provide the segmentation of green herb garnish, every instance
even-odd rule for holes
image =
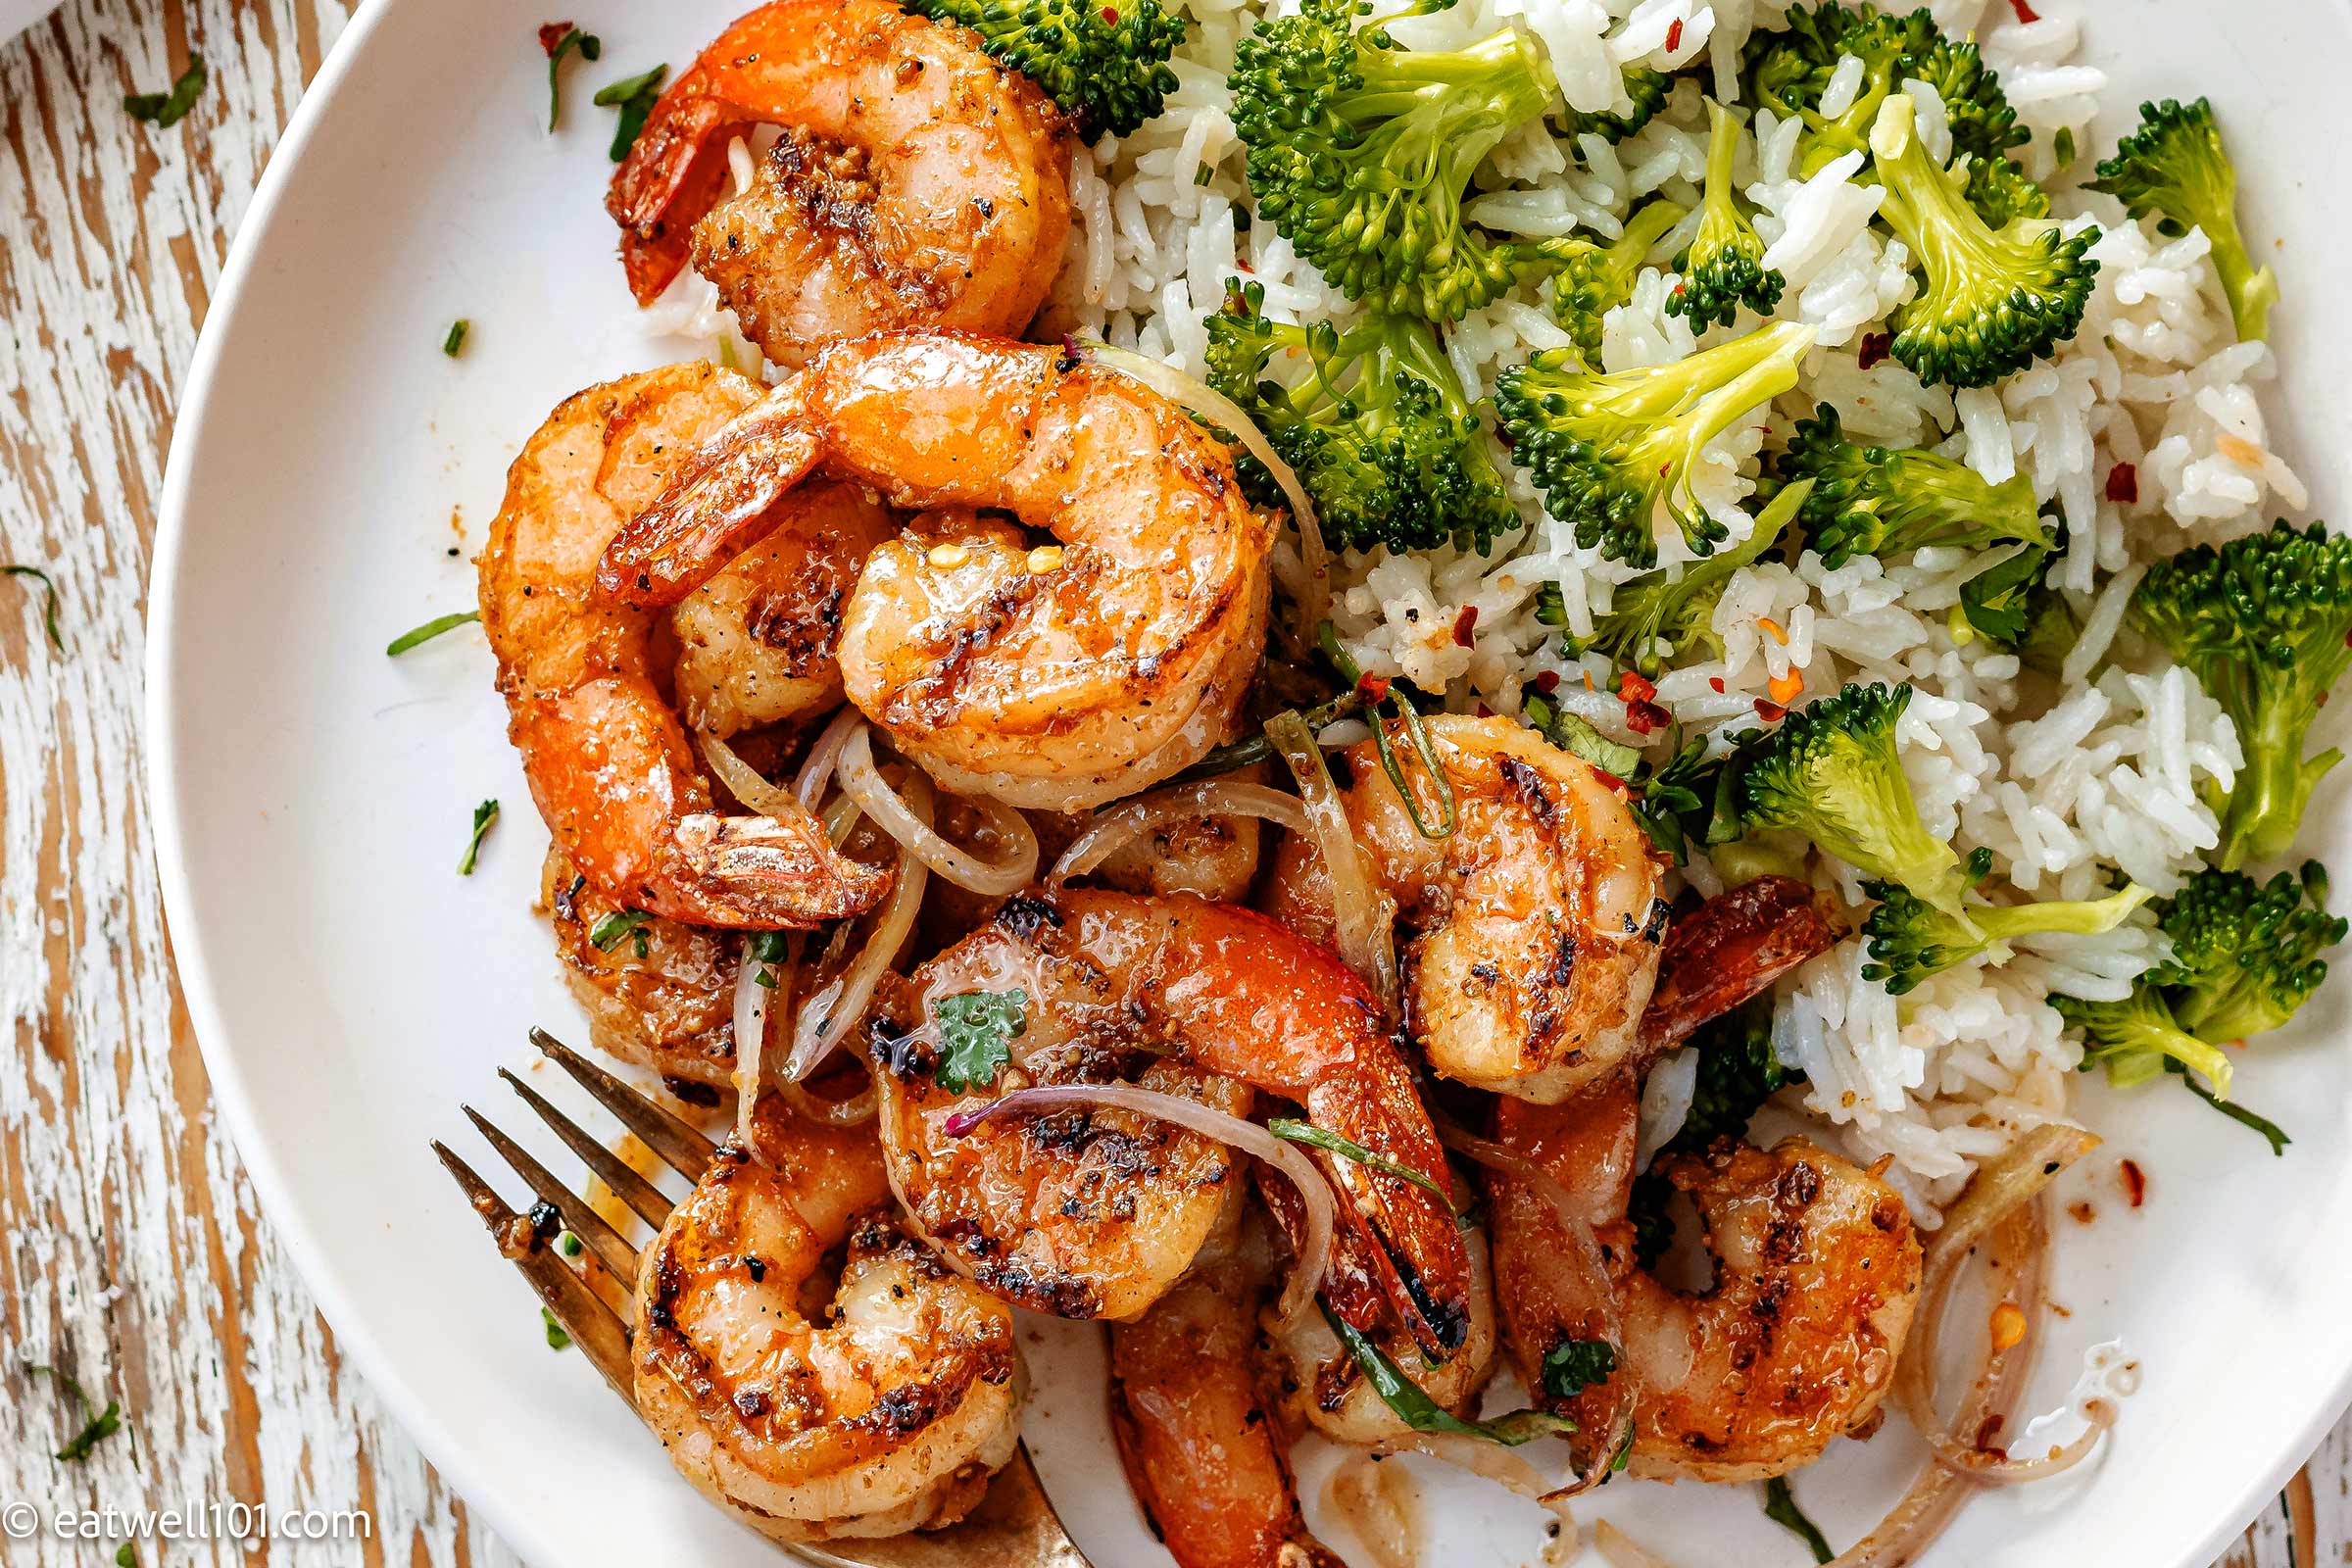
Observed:
[[[557,128],[561,113],[560,68],[566,55],[576,49],[583,59],[593,62],[601,58],[602,43],[599,37],[563,23],[543,25],[539,31],[541,45],[547,54],[550,109],[548,126],[551,132]]]
[[[117,1568],[136,1568],[136,1559],[132,1544],[126,1541],[119,1548],[114,1558]]]
[[[1266,1125],[1267,1131],[1279,1138],[1329,1152],[1382,1173],[1410,1183],[1425,1190],[1450,1205],[1450,1198],[1444,1188],[1427,1174],[1376,1153],[1341,1135],[1306,1121],[1291,1118],[1272,1118]]]
[[[1575,1432],[1576,1424],[1570,1419],[1532,1409],[1516,1411],[1490,1420],[1472,1421],[1456,1417],[1436,1402],[1370,1340],[1340,1318],[1320,1297],[1317,1302],[1330,1326],[1348,1348],[1368,1382],[1396,1416],[1416,1432],[1462,1434],[1515,1446],[1538,1438]]]
[[[558,1249],[565,1257],[577,1257],[582,1254],[583,1245],[577,1235],[565,1230],[558,1239]]]
[[[1541,1368],[1541,1383],[1545,1394],[1557,1398],[1571,1398],[1588,1387],[1605,1383],[1617,1368],[1617,1354],[1614,1347],[1604,1339],[1561,1341],[1544,1353]]]
[[[456,358],[461,354],[469,329],[469,319],[458,318],[449,328],[441,349],[446,357]]]
[[[98,1443],[120,1431],[122,1426],[121,1410],[118,1401],[110,1399],[103,1411],[94,1412],[93,1402],[78,1383],[54,1367],[38,1363],[27,1363],[27,1370],[46,1374],[73,1396],[85,1417],[85,1425],[53,1456],[62,1461],[80,1462],[88,1458]]]
[[[590,943],[601,952],[612,953],[625,937],[632,939],[635,956],[641,961],[650,956],[649,936],[644,928],[655,917],[645,910],[624,909],[606,914],[589,932]]]
[[[478,852],[488,829],[498,817],[500,808],[497,799],[483,801],[473,811],[471,834],[466,849],[458,866],[458,874],[468,877],[475,867]]]
[[[617,109],[618,115],[614,137],[610,149],[611,161],[620,163],[628,154],[659,99],[666,69],[665,64],[609,85],[595,93],[596,105]]]
[[[547,1306],[541,1308],[546,1340],[549,1349],[558,1351],[570,1348],[572,1342],[570,1337]]]
[[[1583,717],[1562,708],[1541,693],[1529,692],[1523,696],[1523,713],[1528,723],[1542,733],[1551,745],[1621,780],[1632,780],[1642,761],[1642,754],[1635,748],[1610,741]]]
[[[479,621],[479,612],[452,612],[432,619],[393,639],[386,647],[386,655],[396,657],[462,625]]]
[[[1798,1507],[1786,1477],[1773,1477],[1764,1484],[1765,1511],[1767,1517],[1803,1539],[1819,1565],[1835,1561],[1836,1555],[1821,1532]]]
[[[177,123],[192,108],[207,82],[207,71],[202,55],[192,54],[187,68],[175,80],[169,92],[126,94],[122,101],[125,110],[133,119],[168,129]]]
[[[958,1094],[991,1084],[1009,1059],[1011,1040],[1025,1032],[1026,993],[1017,989],[1000,993],[975,992],[941,998],[932,1006],[940,1027],[941,1055],[934,1077],[940,1088]]]
[[[43,622],[47,638],[53,649],[62,652],[62,641],[58,626],[58,594],[54,582],[44,570],[33,566],[10,564],[0,565],[0,574],[30,578],[40,583],[44,592],[44,606]]]
[[[2177,1059],[2168,1057],[2164,1064],[2167,1070],[2180,1077],[2193,1094],[2226,1116],[2255,1131],[2269,1142],[2274,1155],[2283,1157],[2285,1147],[2293,1141],[2282,1129],[2269,1119],[2233,1101],[2224,1101]]]

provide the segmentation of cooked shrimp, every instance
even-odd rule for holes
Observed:
[[[527,780],[554,840],[595,889],[625,906],[703,925],[760,928],[810,925],[864,909],[887,890],[889,876],[838,854],[814,821],[718,815],[680,724],[654,679],[649,613],[591,603],[596,562],[622,523],[659,491],[686,452],[752,403],[758,389],[743,377],[698,363],[641,373],[577,394],[555,411],[515,461],[479,567],[480,607]],[[775,529],[796,529],[805,501],[795,501],[768,519]]]
[[[1309,1536],[1300,1513],[1288,1461],[1289,1434],[1261,1392],[1254,1369],[1263,1357],[1258,1316],[1275,1277],[1275,1258],[1263,1226],[1246,1211],[1244,1184],[1232,1184],[1221,1221],[1183,1279],[1134,1322],[1113,1325],[1110,1335],[1110,1421],[1122,1463],[1139,1501],[1179,1568],[1342,1568],[1341,1560]]]
[[[592,1043],[608,1054],[655,1068],[678,1095],[709,1102],[731,1086],[735,1055],[731,1007],[739,955],[723,932],[651,916],[606,950],[591,940],[601,923],[624,910],[586,882],[560,849],[551,845],[543,869],[541,904],[548,909],[567,988],[589,1017]]]
[[[1446,1167],[1414,1085],[1360,982],[1335,957],[1253,912],[1182,895],[1152,899],[1096,890],[1061,890],[1010,899],[990,924],[921,967],[872,1044],[882,1138],[894,1188],[917,1224],[956,1267],[1019,1303],[1065,1315],[1132,1319],[1173,1285],[1209,1234],[1235,1162],[1222,1145],[1157,1121],[1114,1109],[994,1119],[952,1137],[951,1119],[1024,1083],[1120,1078],[1141,1054],[1165,1053],[1138,1082],[1205,1100],[1235,1115],[1248,1111],[1247,1084],[1304,1106],[1312,1122],[1446,1186]],[[1468,1329],[1468,1258],[1451,1207],[1427,1190],[1351,1160],[1332,1159],[1343,1233],[1358,1244],[1395,1309],[1434,1359],[1460,1348]],[[1024,1020],[1008,1069],[959,1095],[938,1083],[937,1003],[952,996],[1020,991]]]
[[[1124,796],[1184,768],[1228,736],[1264,648],[1272,524],[1245,503],[1228,454],[1169,401],[1119,374],[1069,361],[1051,348],[949,334],[894,333],[835,345],[698,452],[662,495],[612,541],[597,578],[607,602],[662,605],[684,596],[773,525],[773,506],[812,470],[871,484],[899,505],[939,509],[871,555],[848,608],[839,650],[851,699],[905,753],[955,793],[991,795],[1017,807],[1070,809]],[[1009,522],[972,515],[973,507],[1001,511],[1059,541],[1032,549]]]
[[[921,324],[1016,335],[1035,314],[1061,263],[1069,224],[1071,138],[1065,118],[1029,77],[990,61],[968,30],[909,14],[888,0],[774,0],[735,22],[663,93],[613,180],[607,207],[622,229],[622,262],[639,304],[652,303],[691,256],[768,358],[796,367],[816,344],[881,329]],[[727,147],[737,132],[760,123],[787,127],[747,190],[713,206],[727,172]]]
[[[796,507],[797,525],[772,532],[668,612],[680,647],[674,672],[677,707],[689,728],[727,738],[752,729],[822,714],[843,701],[843,684],[837,655],[842,615],[868,554],[897,530],[889,510],[861,485],[830,484],[808,487]]]
[[[890,1535],[942,1527],[964,1516],[1016,1448],[1024,1374],[1008,1309],[943,1267],[895,1223],[871,1129],[826,1127],[763,1107],[762,1163],[725,1147],[642,1255],[633,1354],[637,1404],[682,1473],[705,1494],[760,1532],[783,1542]],[[847,1240],[847,1257],[823,1326],[805,1318],[802,1304],[828,1250]]]
[[[1560,1214],[1532,1182],[1501,1175],[1491,1184],[1495,1283],[1507,1336],[1524,1380],[1540,1391],[1544,1356],[1561,1344],[1601,1338],[1611,1309],[1624,1325],[1614,1377],[1565,1399],[1544,1395],[1545,1405],[1590,1424],[1630,1387],[1635,1425],[1630,1467],[1637,1475],[1720,1481],[1766,1478],[1814,1461],[1834,1437],[1863,1427],[1879,1408],[1907,1333],[1921,1278],[1922,1251],[1902,1199],[1876,1175],[1795,1137],[1767,1152],[1725,1138],[1703,1155],[1666,1154],[1651,1169],[1696,1204],[1716,1270],[1712,1287],[1693,1295],[1677,1290],[1637,1264],[1626,1212],[1633,1179],[1638,1104],[1631,1082],[1618,1082],[1560,1105],[1498,1102],[1498,1141],[1557,1178],[1604,1246],[1613,1303],[1592,1299],[1578,1271],[1560,1266],[1573,1248]]]
[[[1558,1101],[1619,1068],[1637,1050],[1639,1024],[1654,981],[1665,921],[1658,858],[1622,796],[1588,765],[1509,717],[1441,715],[1427,721],[1434,752],[1451,786],[1460,816],[1455,831],[1439,841],[1424,838],[1368,741],[1346,754],[1354,779],[1344,800],[1370,870],[1418,933],[1408,946],[1407,1023],[1439,1074],[1525,1100]],[[1330,886],[1311,845],[1294,836],[1281,848],[1271,898],[1277,917],[1311,934],[1329,929]],[[1441,815],[1438,794],[1398,721],[1392,721],[1393,746],[1427,822]]]

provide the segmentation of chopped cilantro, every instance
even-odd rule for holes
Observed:
[[[1566,1418],[1532,1409],[1510,1412],[1491,1420],[1465,1420],[1450,1413],[1402,1373],[1401,1368],[1365,1336],[1340,1318],[1322,1298],[1317,1299],[1326,1320],[1349,1351],[1368,1382],[1397,1418],[1417,1432],[1468,1435],[1514,1446],[1538,1438],[1574,1432],[1576,1423]]]
[[[1586,1388],[1606,1382],[1617,1368],[1616,1348],[1606,1340],[1562,1340],[1545,1352],[1541,1366],[1541,1380],[1544,1393],[1556,1398],[1571,1398]]]
[[[932,1007],[939,1024],[941,1054],[934,1078],[941,1088],[956,1094],[992,1084],[1010,1057],[1010,1041],[1025,1032],[1026,992],[1017,989],[1000,993],[973,992],[939,999]]]
[[[396,657],[460,626],[480,620],[478,612],[466,612],[447,614],[427,621],[393,639],[386,647],[386,655]]]
[[[650,951],[649,937],[644,928],[654,917],[644,910],[623,909],[607,914],[590,930],[589,941],[601,952],[612,953],[625,937],[632,939],[635,956],[641,960],[648,958]]]
[[[1290,1118],[1273,1118],[1265,1126],[1277,1138],[1324,1150],[1382,1173],[1420,1187],[1450,1205],[1450,1200],[1445,1189],[1430,1176],[1393,1159],[1380,1155],[1341,1135],[1306,1121]]]
[[[126,1541],[119,1548],[113,1559],[118,1568],[136,1568],[136,1559],[132,1544]]]
[[[449,328],[442,347],[445,356],[455,358],[461,354],[470,326],[468,318],[457,318]]]
[[[93,1413],[93,1403],[78,1383],[54,1367],[37,1363],[27,1363],[27,1370],[46,1374],[72,1395],[86,1418],[83,1427],[54,1456],[61,1461],[79,1462],[86,1460],[99,1443],[122,1429],[122,1418],[119,1403],[110,1399],[103,1411]]]
[[[6,564],[0,565],[0,574],[29,578],[41,583],[44,594],[43,625],[47,638],[53,650],[62,651],[62,641],[58,626],[58,594],[53,580],[40,568],[22,564]]]
[[[573,1233],[565,1231],[558,1239],[558,1249],[565,1257],[577,1257],[581,1255],[583,1248],[580,1239]]]
[[[207,71],[202,55],[192,54],[187,68],[175,80],[169,92],[137,93],[124,95],[123,108],[134,119],[165,129],[175,125],[192,108],[207,82]]]
[[[542,1305],[542,1315],[547,1345],[551,1350],[562,1350],[571,1346],[571,1339],[550,1309]]]
[[[1798,1507],[1787,1478],[1776,1476],[1766,1482],[1764,1488],[1766,1515],[1805,1541],[1817,1564],[1827,1564],[1835,1561],[1836,1555],[1820,1531]]]
[[[658,100],[667,69],[665,63],[634,76],[612,83],[595,94],[596,105],[617,109],[618,115],[614,137],[610,149],[611,160],[617,164],[627,156]]]
[[[468,877],[474,870],[480,847],[489,828],[498,817],[500,808],[498,800],[486,800],[476,808],[473,813],[471,833],[467,847],[458,866],[458,874]]]
[[[598,35],[587,33],[565,22],[543,24],[539,29],[539,40],[548,57],[548,74],[550,107],[548,127],[551,132],[556,129],[560,121],[562,102],[560,72],[564,58],[575,49],[584,60],[595,62],[601,58],[602,43]]]

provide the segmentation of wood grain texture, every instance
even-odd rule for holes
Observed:
[[[45,647],[34,585],[0,579],[0,1008],[16,1058],[0,1071],[0,1502],[163,1507],[188,1499],[369,1513],[374,1532],[359,1544],[142,1547],[141,1562],[504,1565],[514,1559],[467,1515],[347,1369],[258,1206],[210,1097],[172,976],[145,803],[139,792],[143,590],[173,401],[228,245],[285,119],[349,15],[343,0],[76,0],[0,53],[0,558],[50,571],[62,599],[63,653]],[[2314,1554],[2298,1555],[2288,1507],[2270,1508],[2225,1560],[2229,1568],[2352,1563],[2352,1428],[2338,1429],[2310,1466]],[[209,61],[213,82],[189,119],[166,132],[136,125],[121,112],[122,93],[169,86],[194,48]],[[124,1411],[125,1429],[76,1465],[49,1457],[82,1417],[33,1362],[53,1364]],[[0,1560],[56,1568],[112,1560],[114,1549],[39,1539],[0,1544]],[[524,46],[539,16],[514,12],[500,24]]]

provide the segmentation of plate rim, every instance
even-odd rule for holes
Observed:
[[[510,1549],[530,1563],[560,1562],[556,1540],[540,1526],[536,1512],[476,1480],[463,1460],[464,1446],[375,1337],[329,1263],[329,1251],[291,1195],[270,1141],[263,1134],[216,995],[185,859],[175,753],[179,722],[173,698],[179,671],[169,656],[175,632],[176,590],[195,457],[228,338],[294,168],[379,26],[401,0],[362,0],[301,96],[262,173],[215,285],[176,404],[148,569],[143,652],[143,774],[168,940],[177,982],[216,1106],[268,1221],[344,1356],[359,1369],[372,1395],[469,1511],[478,1512]],[[2185,1545],[2169,1568],[2207,1568],[2260,1514],[2352,1406],[2352,1348],[2304,1421],[2205,1533]],[[787,1558],[814,1561],[785,1544]]]

